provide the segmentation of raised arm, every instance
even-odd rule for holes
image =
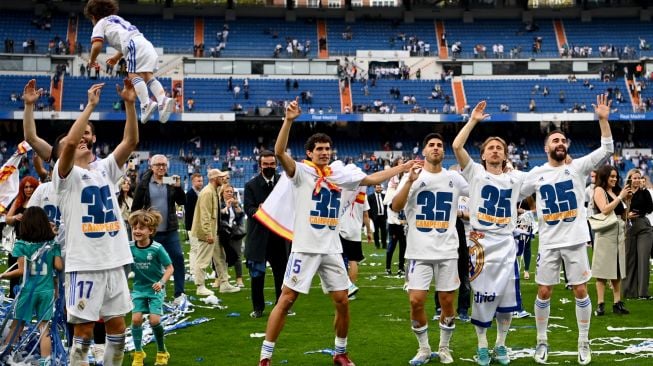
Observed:
[[[58,163],[58,171],[55,173],[62,177],[67,177],[74,165],[75,151],[79,145],[89,120],[91,114],[99,102],[101,90],[105,83],[93,84],[90,89],[87,91],[88,101],[87,105],[73,124],[68,133],[61,141],[61,152]]]
[[[295,161],[286,153],[290,129],[293,122],[302,113],[298,103],[298,97],[294,101],[290,102],[286,110],[286,114],[275,144],[274,151],[276,156],[288,177],[293,177],[295,173],[296,165]]]
[[[132,84],[128,78],[125,78],[122,90],[120,89],[119,85],[116,85],[116,90],[125,103],[126,117],[126,122],[124,130],[123,138],[119,145],[113,150],[114,157],[118,166],[123,166],[127,161],[129,157],[139,143],[139,135],[136,111],[135,107],[136,93]]]
[[[405,163],[396,166],[389,169],[382,170],[367,176],[361,181],[360,185],[365,186],[370,186],[382,183],[390,178],[403,172],[407,172],[411,170],[414,166],[423,167],[423,161],[410,160]]]
[[[45,161],[51,160],[52,146],[37,135],[33,110],[35,105],[44,91],[41,89],[36,89],[36,79],[32,79],[25,85],[22,97],[24,102],[23,125],[23,129],[25,141],[29,144],[39,157],[40,157]]]
[[[415,167],[411,168],[406,182],[398,191],[392,201],[391,207],[392,211],[399,212],[404,209],[407,201],[409,191],[413,183],[418,177],[421,171],[421,167]]]
[[[486,101],[481,101],[476,106],[472,112],[470,118],[457,135],[452,144],[453,151],[462,170],[468,165],[471,159],[468,153],[465,149],[464,146],[468,139],[471,132],[476,125],[477,124],[489,116],[489,114],[485,114]]]
[[[612,101],[607,99],[607,95],[603,94],[599,94],[597,97],[597,104],[591,104],[594,108],[596,114],[599,119],[599,123],[601,131],[601,138],[611,138],[612,136],[611,130],[608,119],[609,117],[611,103]]]

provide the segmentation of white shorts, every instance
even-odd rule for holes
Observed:
[[[519,283],[519,266],[515,261],[513,274],[508,280],[504,282],[504,288],[491,292],[487,291],[481,292],[475,290],[472,281],[472,313],[471,320],[472,324],[482,327],[487,328],[491,327],[492,321],[496,312],[505,313],[521,310],[521,297]]]
[[[123,267],[118,267],[109,270],[72,272],[66,273],[65,291],[68,322],[75,323],[93,322],[103,318],[108,318],[125,315],[133,309],[125,271]]]
[[[459,288],[460,282],[458,272],[457,259],[447,259],[445,260],[409,260],[408,270],[406,274],[408,286],[409,290],[427,290],[430,288],[431,280],[435,278],[435,284],[436,291],[453,291]]]
[[[127,62],[127,72],[131,73],[150,72],[154,72],[157,65],[158,54],[156,52],[152,44],[145,38],[141,36],[137,36],[130,40],[128,47],[124,56]]]
[[[328,254],[306,253],[291,252],[288,261],[283,283],[287,287],[299,293],[308,294],[312,283],[313,278],[317,272],[322,280],[323,289],[329,292],[345,290],[348,288],[348,278],[347,271],[344,265],[342,254]]]
[[[576,245],[562,248],[550,249],[540,248],[537,257],[536,272],[535,281],[540,285],[551,286],[559,284],[561,265],[563,261],[569,285],[578,285],[583,284],[589,281],[591,277],[591,272],[587,252],[586,243]]]

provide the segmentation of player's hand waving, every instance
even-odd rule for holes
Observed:
[[[100,84],[95,84],[91,86],[91,88],[87,91],[88,101],[88,105],[93,107],[97,105],[99,102],[100,98],[101,90],[105,84],[103,83],[98,83]]]
[[[293,121],[298,117],[301,115],[301,108],[299,105],[298,100],[298,96],[294,101],[290,102],[286,108],[286,113],[285,118],[289,119],[289,120]]]
[[[25,85],[22,98],[25,104],[29,105],[33,105],[39,98],[43,94],[43,89],[36,89],[36,79],[32,79]]]
[[[601,120],[608,120],[610,112],[611,100],[608,100],[606,94],[598,94],[597,97],[597,103],[592,105],[597,116]]]
[[[136,93],[132,83],[130,79],[126,77],[123,81],[124,84],[122,90],[120,86],[121,85],[116,84],[116,90],[118,94],[125,102],[131,103],[135,103],[136,99]]]
[[[490,116],[490,115],[485,113],[486,103],[486,101],[480,101],[475,107],[472,112],[470,116],[470,121],[479,122],[483,121],[484,120]]]

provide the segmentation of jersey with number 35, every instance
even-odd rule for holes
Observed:
[[[537,213],[539,222],[539,246],[549,249],[566,247],[588,242],[590,238],[584,206],[585,182],[591,171],[607,156],[613,152],[613,139],[605,139],[601,139],[602,146],[588,155],[558,167],[552,166],[546,163],[531,170],[527,175],[522,186],[521,192],[524,197],[536,192]]]
[[[517,220],[517,205],[519,201],[520,189],[526,173],[514,171],[497,175],[487,172],[481,164],[470,162],[461,173],[470,184],[470,199],[468,203],[470,215],[470,222],[473,230],[494,233],[492,234],[512,236]]]
[[[462,176],[456,172],[445,170],[438,173],[430,173],[423,169],[417,179],[413,182],[408,195],[405,211],[408,224],[407,245],[405,256],[406,259],[432,260],[453,259],[458,258],[458,235],[456,229],[456,223],[459,197],[468,195],[468,184]],[[407,182],[409,174],[405,174],[397,190],[400,191]]]
[[[106,158],[92,164],[89,170],[74,166],[66,178],[60,178],[58,171],[58,163],[54,166],[53,183],[59,199],[59,206],[66,229],[65,235],[66,247],[65,268],[66,272],[104,270],[119,267],[133,262],[129,246],[127,235],[119,209],[114,188],[116,183],[123,174],[122,170],[117,164],[112,153]]]
[[[292,252],[328,254],[342,253],[342,247],[339,235],[339,225],[341,198],[341,191],[328,189],[323,183],[316,195],[315,191],[316,177],[309,172],[314,169],[302,163],[297,162],[294,176],[290,179],[292,183],[295,206],[294,236],[291,248]],[[362,177],[353,175],[344,177],[339,181],[333,181],[339,188],[347,190],[355,190],[358,186]]]

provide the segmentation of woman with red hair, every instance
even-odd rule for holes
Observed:
[[[39,184],[39,181],[35,178],[31,176],[26,176],[20,180],[19,191],[13,203],[6,216],[6,223],[13,226],[16,234],[16,239],[22,239],[20,235],[20,223],[22,219],[23,213],[27,207],[28,202],[35,190]],[[20,283],[20,278],[12,278],[10,281],[10,285],[9,298],[15,298],[14,288]],[[8,256],[8,266],[12,266],[18,259],[14,257],[10,253]]]

